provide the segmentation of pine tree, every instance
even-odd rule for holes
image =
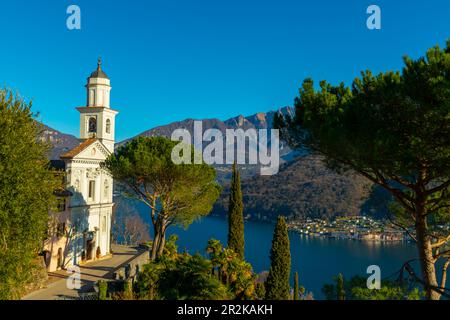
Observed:
[[[244,259],[244,247],[245,243],[244,236],[244,229],[243,206],[242,194],[241,189],[240,174],[236,167],[236,163],[234,162],[232,172],[233,170],[230,189],[229,206],[229,211],[228,216],[229,220],[228,247],[233,250],[238,254],[241,259]]]
[[[336,289],[337,295],[337,300],[345,300],[345,296],[344,281],[343,275],[340,273],[337,278],[337,285]]]
[[[438,235],[435,231],[439,224],[444,224],[450,221],[446,210],[450,201],[450,168],[449,164],[450,146],[450,128],[449,124],[450,100],[449,80],[450,68],[450,40],[444,49],[438,46],[431,48],[423,55],[416,58],[404,57],[404,66],[400,72],[389,71],[375,75],[368,69],[348,87],[342,83],[336,87],[323,80],[318,87],[311,79],[306,79],[299,91],[300,95],[295,99],[296,115],[284,117],[276,116],[275,127],[283,131],[283,138],[294,150],[300,147],[318,151],[336,172],[351,170],[388,192],[395,199],[393,216],[395,223],[404,228],[414,227],[421,272],[420,276],[427,299],[439,300],[446,287],[446,277],[438,277],[447,271],[447,264],[440,263],[442,255],[450,237],[450,233],[443,231]]]
[[[178,225],[186,228],[199,217],[208,215],[220,194],[220,186],[216,181],[216,173],[213,167],[205,163],[192,165],[176,165],[172,160],[171,154],[179,143],[164,137],[138,137],[119,148],[105,160],[102,167],[108,171],[118,183],[123,184],[126,188],[128,197],[143,201],[149,208],[150,219],[154,230],[151,252],[151,259],[156,260],[162,256],[166,247],[166,235],[168,228]],[[192,145],[182,152],[194,152]],[[140,192],[144,189],[148,192]]]
[[[299,285],[298,272],[295,272],[294,283],[293,300],[299,300]]]
[[[275,228],[270,255],[271,265],[266,284],[266,300],[288,300],[290,293],[290,286],[289,281],[291,262],[289,237],[286,223],[284,217],[280,216],[279,215],[276,227]]]

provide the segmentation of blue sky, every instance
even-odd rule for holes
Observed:
[[[112,80],[112,107],[120,111],[117,124],[117,140],[128,138],[152,127],[187,118],[213,118],[226,119],[240,114],[249,115],[257,112],[273,110],[291,104],[304,78],[326,79],[334,83],[344,81],[348,83],[364,69],[370,69],[376,72],[401,68],[404,53],[417,58],[428,48],[437,44],[443,45],[450,36],[450,1],[444,0],[340,0],[317,0],[313,1],[291,0],[120,0],[57,0],[8,0],[0,3],[1,46],[0,51],[0,85],[15,89],[26,99],[33,100],[34,110],[40,112],[40,120],[60,131],[78,135],[78,113],[74,108],[85,104],[85,84],[87,76],[95,69],[97,57],[102,55],[104,69]],[[382,31],[371,31],[366,28],[366,8],[371,4],[380,5],[382,12]],[[66,27],[66,9],[72,3],[81,7],[82,30],[70,32]]]

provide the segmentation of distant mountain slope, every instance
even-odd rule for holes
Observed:
[[[221,131],[224,136],[227,129],[241,129],[245,130],[252,129],[273,129],[273,119],[276,112],[281,112],[284,114],[292,114],[293,110],[291,107],[284,107],[277,111],[273,111],[265,113],[259,113],[246,117],[241,115],[224,121],[217,119],[199,119],[202,123],[203,131],[210,129],[217,129]],[[140,134],[137,136],[161,136],[170,137],[176,129],[185,129],[189,131],[193,140],[194,125],[195,119],[188,119],[171,123],[167,125],[155,127]],[[231,169],[229,165],[215,165],[219,182],[226,182],[230,176]],[[294,152],[288,147],[281,142],[280,149],[280,162],[283,163],[291,160],[298,152]],[[240,165],[240,169],[244,178],[251,177],[258,173],[260,169],[258,165]],[[136,137],[125,140],[117,144],[116,148],[122,145]],[[268,144],[270,145],[271,141],[269,133]],[[248,147],[246,147],[246,157],[248,154]],[[204,146],[210,143],[205,141]],[[224,149],[226,147],[224,142]]]
[[[226,129],[236,129],[240,128],[245,130],[253,128],[254,129],[272,129],[273,119],[276,112],[281,112],[284,114],[292,114],[293,110],[292,107],[284,107],[277,111],[273,111],[265,113],[259,113],[246,117],[242,115],[223,121],[218,119],[198,119],[198,121],[202,121],[204,131],[211,128],[219,129],[224,134]],[[186,120],[174,122],[167,125],[160,126],[147,130],[136,136],[163,136],[170,137],[173,131],[177,129],[187,129],[192,135],[194,128],[194,122],[197,119],[186,119]],[[118,146],[122,145],[135,137],[128,139],[118,143]]]
[[[273,221],[280,214],[296,218],[311,217],[317,217],[326,218],[338,215],[354,215],[364,212],[372,215],[379,216],[385,212],[389,199],[382,192],[372,193],[370,183],[356,174],[349,174],[341,175],[327,169],[319,157],[303,152],[293,151],[282,143],[280,153],[282,165],[279,173],[273,176],[259,176],[259,166],[249,165],[240,165],[245,208],[245,214],[252,219]],[[275,112],[255,114],[247,117],[239,116],[223,121],[216,119],[210,119],[202,120],[203,130],[215,128],[224,133],[226,129],[271,129]],[[57,159],[60,154],[74,147],[80,143],[75,136],[62,133],[49,127],[45,127],[44,138],[55,146],[49,158]],[[214,214],[226,214],[228,205],[228,186],[231,173],[231,165],[216,165],[219,182],[225,187],[214,209]],[[140,134],[140,136],[163,136],[170,137],[173,131],[180,128],[187,129],[193,135],[194,119],[187,119],[151,129]],[[289,107],[281,108],[281,112],[292,114],[293,109]],[[128,139],[117,144],[116,147],[122,145],[132,139]]]
[[[45,141],[47,141],[51,143],[53,147],[49,156],[49,160],[55,160],[59,159],[59,156],[64,153],[78,145],[80,142],[75,136],[63,133],[59,131],[49,127],[43,124],[44,128],[43,135],[40,137]]]
[[[370,194],[371,184],[365,179],[355,174],[340,175],[326,168],[322,160],[318,156],[307,155],[283,166],[278,174],[273,176],[261,176],[257,175],[249,179],[242,181],[242,191],[244,196],[245,214],[248,218],[263,220],[275,221],[279,214],[294,218],[329,218],[341,215],[358,215],[360,211]],[[219,214],[226,214],[228,205],[228,185],[221,196],[220,200],[216,203],[214,213]]]

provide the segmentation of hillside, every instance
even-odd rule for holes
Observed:
[[[276,220],[277,215],[281,214],[293,218],[329,218],[341,215],[356,215],[360,213],[361,208],[365,203],[370,194],[371,186],[365,179],[354,174],[339,175],[327,169],[319,157],[310,155],[298,159],[282,167],[277,175],[271,176],[256,176],[242,181],[242,189],[244,197],[245,208],[244,212],[247,218],[259,220]],[[215,207],[215,214],[225,214],[228,206],[228,187],[226,187]]]
[[[41,139],[50,143],[53,147],[49,156],[49,160],[58,160],[60,155],[68,151],[76,146],[80,143],[78,139],[75,136],[63,133],[59,131],[49,127],[43,124],[44,130]]]
[[[274,220],[278,214],[299,218],[310,217],[330,218],[339,215],[356,215],[362,212],[378,216],[386,210],[386,196],[380,192],[372,193],[370,184],[364,179],[354,174],[341,175],[327,169],[319,157],[302,152],[293,151],[282,143],[280,152],[281,162],[280,172],[273,176],[260,176],[258,165],[240,165],[245,207],[245,215],[249,218],[259,220]],[[202,120],[204,130],[211,128],[220,129],[224,134],[226,129],[271,129],[274,112],[256,114],[248,117],[240,116],[223,121],[216,119],[210,119]],[[50,158],[57,159],[60,154],[76,146],[79,142],[74,136],[65,134],[49,127],[45,127],[44,138],[54,145]],[[227,213],[228,199],[228,186],[231,173],[231,166],[225,165],[216,165],[216,169],[219,181],[224,187],[222,194],[214,209],[214,214],[223,215]],[[189,130],[193,136],[194,119],[187,119],[151,129],[144,132],[138,136],[164,136],[169,137],[175,129],[183,128]],[[284,113],[292,113],[292,108],[287,107],[280,109]],[[117,147],[126,143],[129,139],[116,144]]]
[[[265,113],[259,113],[246,117],[240,115],[224,121],[217,119],[199,119],[202,123],[203,131],[210,129],[217,129],[221,131],[224,136],[227,129],[241,129],[245,130],[252,129],[272,129],[273,119],[276,112],[281,112],[285,114],[291,114],[294,110],[290,107],[285,107],[277,111],[273,111]],[[146,137],[155,136],[161,136],[170,137],[176,129],[184,129],[188,130],[193,138],[194,126],[195,119],[186,119],[186,120],[174,122],[167,125],[161,126],[145,131],[138,135]],[[280,163],[282,164],[291,161],[292,158],[300,153],[293,151],[283,143],[280,143]],[[215,165],[219,182],[225,183],[229,180],[231,173],[231,166],[227,165]],[[259,173],[260,169],[259,165],[239,165],[243,178],[252,177]],[[116,148],[126,143],[135,137],[117,143]],[[247,159],[248,153],[248,148],[247,146],[245,155]],[[268,140],[268,144],[271,144],[270,134]],[[203,145],[204,148],[210,142],[206,142]],[[225,153],[225,144],[224,142],[224,155]]]
[[[274,220],[278,214],[299,218],[310,217],[330,218],[339,215],[356,215],[362,212],[378,216],[383,215],[379,211],[387,207],[382,204],[386,197],[380,197],[377,192],[377,199],[372,195],[371,184],[356,174],[349,174],[341,175],[327,169],[319,157],[302,152],[295,152],[282,143],[280,152],[281,162],[280,172],[273,176],[259,176],[259,166],[243,165],[239,166],[241,173],[245,207],[245,215],[249,218],[259,220]],[[245,117],[241,115],[224,121],[217,119],[210,119],[202,120],[204,130],[211,128],[219,129],[224,133],[226,129],[268,129],[272,128],[274,112],[267,112]],[[214,209],[214,214],[223,215],[227,213],[228,199],[228,186],[231,173],[230,165],[217,165],[218,180],[224,187],[222,194]],[[170,136],[175,129],[182,128],[187,129],[192,135],[194,123],[194,119],[189,119],[150,129],[144,132],[140,136]],[[284,113],[292,114],[293,108],[286,107],[279,110]],[[129,141],[125,140],[120,145]]]

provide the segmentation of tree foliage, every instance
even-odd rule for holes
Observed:
[[[211,211],[213,205],[220,193],[220,187],[215,181],[215,171],[211,166],[204,164],[174,164],[171,158],[172,149],[179,143],[163,137],[139,137],[121,147],[105,161],[104,166],[125,189],[126,195],[143,202],[150,208],[150,214],[154,232],[154,237],[152,249],[152,260],[162,255],[166,241],[165,236],[168,227],[175,224],[186,227],[199,217],[206,215]]]
[[[16,96],[9,90],[0,90],[0,299],[15,299],[20,297],[26,284],[32,282],[35,269],[42,267],[42,259],[36,260],[46,234],[48,218],[48,211],[54,203],[53,193],[56,188],[56,180],[48,165],[47,154],[49,150],[48,145],[38,138],[41,132],[41,127],[34,119],[34,115],[31,110],[31,104],[25,103],[20,97]]]
[[[382,281],[380,289],[368,289],[366,283],[367,279],[360,276],[355,276],[346,282],[341,274],[333,278],[335,283],[323,285],[322,292],[327,300],[342,300],[346,299],[351,300],[419,300],[423,294],[416,288],[409,288],[404,285],[403,286],[393,281],[386,280]]]
[[[224,248],[218,239],[209,239],[206,251],[209,255],[212,265],[211,274],[215,276],[224,284],[228,286],[231,293],[236,299],[243,300],[253,299],[255,295],[256,286],[255,282],[256,278],[254,274],[251,264],[242,259],[240,255],[229,248]]]
[[[164,299],[175,300],[186,299],[201,300],[222,299],[227,296],[227,291],[225,286],[217,279],[210,276],[211,262],[205,259],[199,254],[192,256],[185,254],[180,254],[172,264],[167,265],[161,272],[158,283],[158,291],[160,296]]]
[[[265,287],[265,283],[263,282],[258,282],[256,283],[255,292],[256,298],[259,300],[263,300],[265,298],[266,292]]]
[[[385,72],[375,76],[367,70],[348,87],[342,84],[334,86],[324,81],[320,82],[320,87],[316,89],[311,79],[305,80],[295,101],[296,112],[295,117],[276,116],[275,123],[282,131],[282,135],[293,148],[305,147],[326,157],[329,167],[339,171],[352,170],[388,191],[402,208],[408,224],[398,223],[403,229],[413,225],[415,231],[413,237],[416,241],[421,265],[422,279],[429,299],[439,299],[445,284],[445,276],[438,285],[435,265],[438,260],[444,259],[443,265],[448,266],[450,255],[441,249],[450,239],[450,235],[437,228],[434,217],[450,207],[450,41],[445,49],[435,47],[428,50],[425,56],[417,59],[405,58],[403,72]]]
[[[344,278],[341,272],[337,277],[336,283],[337,282],[336,292],[337,296],[337,300],[346,300],[346,293],[344,285]]]
[[[229,221],[228,228],[229,226],[228,235],[228,247],[238,254],[242,260],[244,257],[244,251],[245,247],[244,230],[243,203],[241,187],[240,174],[236,167],[236,163],[234,163],[233,166],[231,183],[229,201],[229,206],[228,217]]]
[[[271,264],[268,277],[265,285],[266,291],[266,300],[289,300],[290,290],[290,286],[289,282],[291,262],[290,245],[287,226],[284,217],[279,216],[274,232],[270,254],[270,258]]]
[[[294,279],[294,283],[293,296],[293,300],[298,300],[300,299],[299,292],[299,283],[298,272],[295,272]]]
[[[224,248],[219,241],[212,239],[208,242],[207,251],[211,259],[206,259],[198,254],[192,256],[186,253],[177,253],[176,237],[171,237],[160,259],[144,266],[144,270],[140,275],[136,286],[137,296],[143,299],[164,299],[177,300],[181,299],[202,300],[227,299],[255,299],[255,277],[250,264],[241,260],[237,254],[228,248]]]

